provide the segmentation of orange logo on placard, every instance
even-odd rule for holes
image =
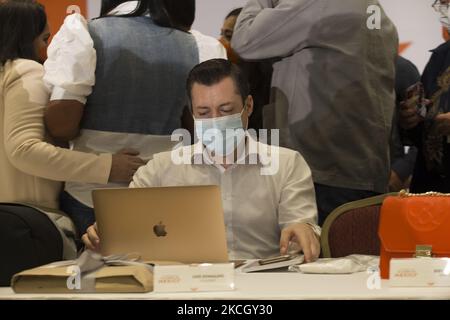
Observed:
[[[161,277],[158,281],[158,283],[163,284],[179,284],[181,282],[181,278],[175,275],[168,275]]]

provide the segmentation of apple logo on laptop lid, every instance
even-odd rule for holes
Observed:
[[[154,226],[153,230],[155,235],[158,237],[165,237],[167,236],[166,227],[161,221],[159,224]]]

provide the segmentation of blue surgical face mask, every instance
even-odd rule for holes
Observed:
[[[245,138],[245,132],[242,121],[242,115],[246,108],[239,114],[235,114],[228,116],[218,118],[202,119],[195,119],[195,130],[197,138],[201,141],[208,151],[218,156],[227,156],[234,152],[237,147],[242,143]]]

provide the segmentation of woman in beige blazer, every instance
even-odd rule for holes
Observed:
[[[135,171],[145,163],[132,151],[122,151],[115,155],[107,154],[90,154],[72,151],[54,146],[46,133],[44,122],[44,114],[49,98],[49,92],[42,79],[44,71],[39,58],[40,52],[45,50],[50,35],[44,8],[34,0],[7,0],[0,2],[0,165],[0,202],[27,203],[54,209],[58,209],[58,198],[64,181],[72,181],[104,184],[109,181],[120,182],[130,182]]]

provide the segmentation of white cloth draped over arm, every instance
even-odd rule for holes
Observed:
[[[45,71],[44,81],[51,91],[51,100],[76,100],[85,105],[88,96],[92,93],[92,89],[95,84],[95,75],[97,59],[93,41],[89,33],[86,19],[82,15],[75,13],[66,18],[63,25],[54,37],[48,49],[48,58],[44,65]]]

